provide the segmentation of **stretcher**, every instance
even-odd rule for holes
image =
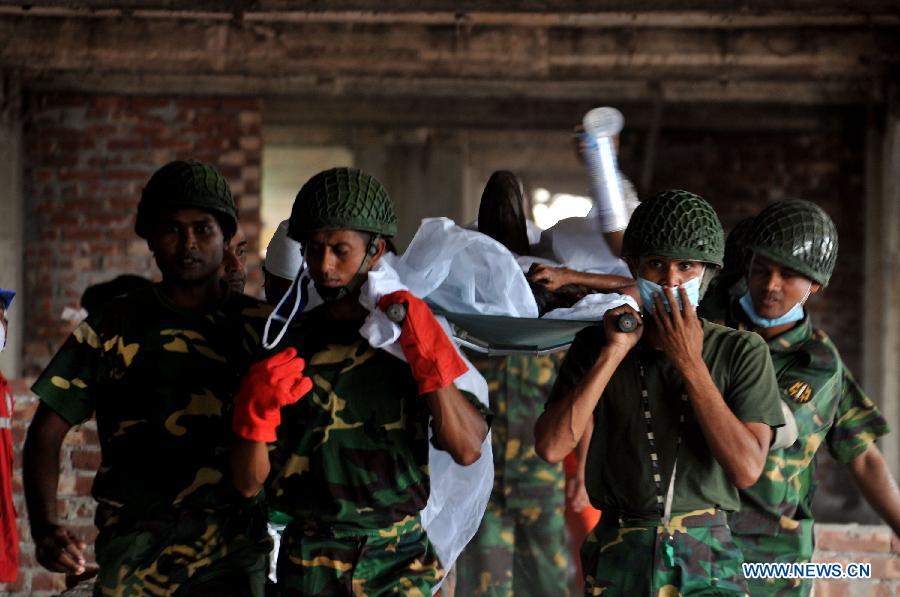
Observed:
[[[595,325],[602,325],[602,321],[590,321],[515,317],[451,312],[430,303],[433,313],[446,318],[451,325],[454,338],[464,347],[489,356],[531,355],[538,356],[565,350],[570,346],[578,332],[587,327]]]

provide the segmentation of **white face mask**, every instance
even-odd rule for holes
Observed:
[[[812,287],[812,281],[810,281],[807,289],[802,299],[790,309],[780,316],[776,318],[765,318],[758,314],[753,303],[748,284],[748,290],[739,298],[739,303],[750,320],[757,326],[761,328],[770,328],[802,320],[805,316],[804,306],[811,293]],[[751,258],[750,267],[752,270],[753,262]]]
[[[749,290],[739,299],[739,303],[747,315],[756,326],[763,328],[769,328],[795,322],[804,318],[805,314],[804,305],[810,294],[812,286],[811,282],[803,298],[784,314],[777,318],[764,318],[756,312]]]
[[[5,349],[7,338],[7,325],[0,325],[0,353]]]
[[[671,311],[671,307],[665,294],[663,287],[653,282],[637,276],[637,286],[645,312],[651,313],[654,308],[653,296],[658,293],[667,311]],[[700,273],[695,277],[682,284],[688,296],[688,299],[695,308],[699,305],[700,297],[700,290],[705,270],[705,265]],[[673,286],[672,291],[679,311],[683,310],[683,307],[678,286]]]

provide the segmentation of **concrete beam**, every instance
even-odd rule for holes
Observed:
[[[745,0],[597,0],[502,0],[424,0],[413,3],[402,0],[320,0],[305,7],[308,12],[421,13],[439,13],[462,14],[489,12],[517,14],[528,13],[544,14],[559,13],[584,14],[614,12],[629,12],[641,14],[665,11],[672,12],[722,12],[741,16],[774,13],[845,14],[851,11],[846,0],[754,0],[752,6]],[[117,9],[132,11],[141,10],[225,12],[296,12],[297,2],[290,0],[233,0],[227,3],[216,0],[121,0],[114,3],[107,0],[35,0],[27,2],[2,0],[0,5],[12,7],[45,8],[98,11]],[[852,12],[863,15],[896,13],[897,5],[893,0],[855,0],[852,4]]]
[[[584,113],[602,103],[607,98],[539,100],[524,99],[388,97],[368,96],[321,98],[313,96],[295,96],[290,98],[272,97],[264,102],[264,121],[270,126],[311,126],[324,125],[359,130],[379,127],[386,129],[429,127],[444,129],[541,129],[567,131],[580,121]],[[702,111],[687,103],[667,102],[661,124],[666,129],[749,131],[813,131],[844,130],[847,106],[823,107],[788,105],[730,104],[707,103]],[[633,102],[616,101],[615,106],[625,114],[627,130],[650,128],[653,115],[652,101]],[[267,144],[273,141],[267,134]]]
[[[413,10],[392,12],[380,7],[374,10],[358,9],[338,10],[312,7],[304,10],[270,8],[262,11],[256,4],[248,9],[222,10],[222,3],[180,3],[170,8],[161,3],[148,2],[138,7],[107,8],[101,3],[85,6],[80,3],[71,7],[58,3],[25,6],[0,0],[0,14],[35,17],[131,17],[151,19],[193,19],[244,22],[250,23],[293,22],[445,25],[469,27],[480,25],[530,27],[623,28],[659,28],[766,29],[790,27],[820,27],[837,28],[860,27],[894,27],[900,24],[900,16],[894,11],[880,12],[874,6],[871,11],[859,10],[849,13],[841,8],[820,7],[818,11],[804,11],[779,10],[744,12],[720,8],[713,10],[642,10],[639,6],[630,11],[605,9],[591,12],[502,12],[486,10],[465,11],[431,10],[419,5]]]
[[[132,93],[190,93],[201,87],[213,93],[340,96],[346,94],[466,97],[643,100],[662,92],[666,101],[720,101],[818,104],[879,101],[882,82],[900,67],[900,28],[836,31],[828,29],[726,30],[621,29],[586,30],[574,27],[525,28],[509,26],[458,27],[399,24],[331,24],[316,22],[258,24],[186,19],[92,18],[39,18],[0,16],[0,38],[21,40],[0,47],[0,67],[20,72],[29,88]]]
[[[274,78],[307,75],[338,78],[343,74],[443,78],[562,80],[681,78],[696,80],[793,80],[858,79],[879,75],[884,69],[900,67],[900,28],[834,32],[828,29],[739,30],[735,31],[650,29],[590,30],[568,27],[533,29],[503,26],[474,27],[362,24],[291,23],[253,24],[195,20],[154,20],[131,18],[33,18],[8,16],[0,18],[0,39],[20,40],[0,47],[0,65],[36,72],[59,70],[77,71],[171,73],[217,72]]]
[[[23,73],[23,80],[29,90],[98,93],[153,95],[190,95],[202,88],[205,93],[275,97],[315,96],[324,101],[347,96],[390,98],[419,97],[427,101],[431,99],[467,98],[501,100],[513,102],[568,99],[595,104],[650,101],[658,95],[645,81],[614,79],[590,81],[547,81],[455,78],[336,76],[327,78],[308,75],[269,77],[262,75],[220,74],[182,74],[74,71],[50,71],[39,73]],[[876,79],[860,81],[703,81],[665,80],[656,82],[656,88],[663,91],[667,102],[767,103],[808,106],[878,103],[883,99],[881,83]]]

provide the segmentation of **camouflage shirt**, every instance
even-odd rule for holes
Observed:
[[[231,438],[232,398],[259,342],[258,332],[267,315],[267,307],[253,298],[229,292],[215,309],[204,315],[183,311],[153,287],[116,298],[108,307],[79,324],[32,387],[43,402],[74,426],[96,414],[102,460],[91,491],[102,507],[98,509],[98,527],[114,512],[120,517],[128,513],[145,518],[156,509],[168,509],[172,506],[191,506],[218,510],[239,499],[230,482],[227,453]]]
[[[564,495],[564,475],[560,464],[550,465],[535,453],[534,427],[563,358],[564,352],[539,357],[519,356],[480,358],[473,362],[488,383],[491,410],[495,415],[492,424],[492,444],[495,470],[492,503],[510,508],[536,506],[550,502],[563,504]]]
[[[358,332],[363,320],[338,321],[326,319],[319,308],[299,316],[283,341],[283,346],[294,346],[306,362],[306,373],[314,383],[313,391],[296,403],[283,409],[275,446],[271,454],[272,470],[267,488],[267,497],[274,508],[298,520],[343,532],[383,529],[418,513],[425,505],[429,495],[428,450],[428,422],[431,415],[425,398],[420,395],[407,363],[383,350],[373,349]],[[486,416],[487,412],[475,397],[464,393],[467,399]]]
[[[845,464],[863,453],[871,442],[889,432],[888,425],[873,402],[866,396],[842,361],[836,347],[823,331],[813,329],[808,314],[798,325],[768,342],[782,399],[792,409],[798,428],[798,440],[788,448],[770,452],[762,475],[755,485],[741,492],[742,510],[729,518],[736,533],[778,534],[780,528],[795,530],[801,520],[812,519],[812,505],[815,489],[815,454],[823,442],[836,460]],[[746,329],[749,323],[736,301],[730,310],[728,323],[739,329]]]

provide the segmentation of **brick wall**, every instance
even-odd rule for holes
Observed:
[[[230,183],[251,248],[249,292],[256,292],[260,283],[256,246],[259,230],[261,143],[261,103],[259,99],[193,97],[171,98],[39,94],[26,97],[24,122],[26,229],[24,313],[26,336],[23,367],[26,375],[34,375],[44,367],[71,328],[59,317],[66,305],[76,306],[85,287],[126,272],[159,278],[145,242],[134,234],[133,227],[138,199],[145,182],[158,167],[173,159],[196,158],[216,164]]]
[[[900,540],[890,532],[889,528],[881,526],[846,524],[817,524],[815,562],[831,563],[836,562],[845,566],[852,562],[871,564],[871,580],[846,579],[836,580],[821,580],[816,582],[815,594],[819,597],[891,597],[900,596]]]

